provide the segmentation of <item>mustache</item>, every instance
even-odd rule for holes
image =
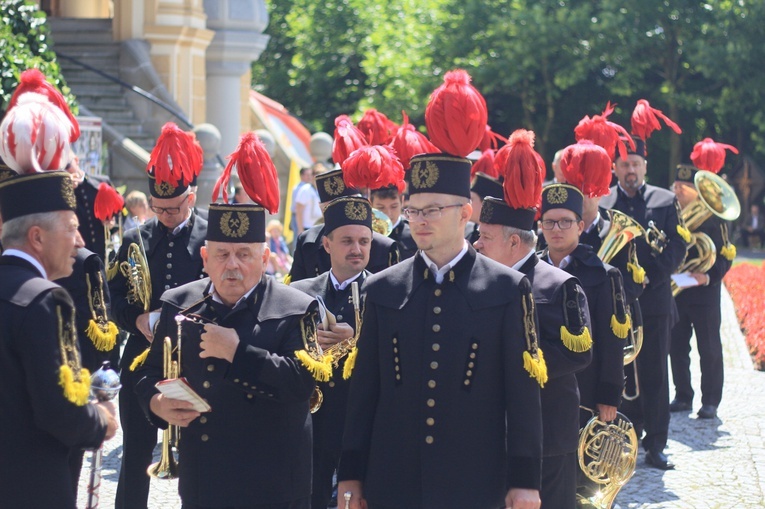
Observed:
[[[236,270],[226,270],[222,275],[222,279],[230,279],[243,280],[243,274],[240,272]]]

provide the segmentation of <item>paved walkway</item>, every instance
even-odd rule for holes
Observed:
[[[728,293],[724,291],[722,309],[723,324],[722,329],[726,373],[723,401],[719,409],[719,419],[701,420],[695,418],[695,411],[700,405],[700,394],[694,404],[694,413],[672,413],[667,453],[676,465],[676,470],[664,472],[645,466],[642,450],[638,459],[638,468],[634,476],[617,497],[616,502],[621,508],[677,508],[681,509],[748,508],[765,508],[765,372],[758,372],[753,369]],[[121,451],[121,434],[105,445],[100,508],[113,508]],[[152,481],[149,505],[150,509],[181,509],[177,492],[177,481]],[[85,507],[85,493],[89,472],[89,458],[87,454],[80,485],[79,507]],[[693,381],[697,395],[699,382],[698,357],[694,348]],[[158,447],[155,451],[155,461],[158,454]]]

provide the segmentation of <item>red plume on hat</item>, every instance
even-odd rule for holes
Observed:
[[[498,151],[495,160],[495,165],[499,171],[499,176],[503,178],[504,198],[511,207],[518,209],[533,208],[537,206],[541,195],[544,175],[538,161],[538,156],[533,148],[535,136],[532,131],[520,129],[512,133],[507,144]]]
[[[566,182],[578,188],[586,197],[600,197],[608,194],[612,177],[611,172],[611,159],[605,149],[588,140],[581,140],[577,143],[564,148],[560,162],[561,170]]]
[[[735,154],[739,154],[738,149],[730,145],[715,142],[710,138],[706,138],[695,144],[694,148],[690,157],[694,165],[699,169],[709,171],[713,173],[718,173],[724,165],[726,156],[725,149],[731,150]]]
[[[676,134],[682,134],[681,128],[661,111],[651,107],[648,101],[644,99],[640,99],[632,113],[631,122],[632,133],[645,141],[651,136],[652,132],[661,129],[661,125],[658,119],[662,119]]]
[[[106,221],[119,213],[124,208],[124,199],[117,190],[105,182],[101,182],[99,186],[94,202],[94,214],[96,218],[102,221]]]
[[[263,143],[253,131],[242,134],[238,147],[229,156],[229,162],[216,183],[213,190],[212,200],[216,201],[221,190],[224,202],[228,202],[228,194],[227,190],[233,167],[236,166],[239,179],[246,194],[255,202],[263,207],[271,213],[276,213],[279,207],[279,185],[277,171]]]
[[[72,126],[69,142],[73,143],[79,138],[80,134],[79,124],[69,108],[64,97],[58,89],[47,81],[43,73],[37,69],[27,69],[20,76],[19,83],[10,100],[7,109],[9,110],[18,104],[20,97],[24,94],[29,93],[40,94],[57,107],[65,114]]]
[[[483,151],[481,155],[473,164],[471,168],[471,179],[478,173],[483,173],[493,178],[498,178],[499,176],[498,171],[495,165],[495,150],[491,149],[488,149]]]
[[[387,145],[364,146],[354,151],[342,164],[343,179],[349,187],[360,189],[366,188],[373,189],[383,188],[392,185],[396,186],[401,193],[404,189],[404,169],[393,148]]]
[[[364,134],[366,139],[370,145],[381,145],[389,142],[391,137],[398,127],[394,122],[390,120],[387,116],[373,108],[370,108],[365,111],[362,117],[357,124],[357,128]]]
[[[614,110],[614,106],[609,102],[601,115],[595,115],[591,118],[586,115],[575,128],[575,136],[577,141],[584,139],[588,139],[605,149],[612,160],[615,160],[615,152],[618,147],[620,157],[626,160],[627,152],[624,140],[620,138],[620,134],[624,135],[632,150],[636,150],[634,142],[627,131],[621,126],[613,122],[607,120],[607,118]]]
[[[406,112],[402,110],[403,123],[395,132],[389,143],[389,144],[395,151],[405,169],[409,168],[410,159],[415,155],[426,153],[437,153],[441,151],[434,145],[410,123]]]
[[[188,147],[189,165],[193,173],[193,176],[196,177],[200,174],[204,163],[204,153],[202,148],[193,131],[187,131],[188,141],[187,140]]]
[[[471,79],[466,71],[457,69],[446,73],[443,84],[432,93],[425,112],[425,120],[431,142],[444,152],[456,156],[464,157],[476,149],[485,135],[488,115],[485,99],[470,83]]]
[[[13,108],[8,110],[0,126],[0,156],[10,168],[20,174],[63,169],[69,161],[73,125],[62,110],[42,95],[34,93],[20,94]]]
[[[499,142],[505,144],[509,141],[506,138],[497,133],[493,131],[489,125],[487,125],[485,131],[484,135],[478,146],[478,150],[484,152],[489,149],[497,150],[499,146]]]
[[[335,128],[332,152],[333,160],[336,164],[342,164],[352,152],[361,147],[369,145],[365,136],[353,123],[348,115],[340,115],[335,120]]]
[[[174,186],[178,186],[180,181],[184,185],[188,185],[198,173],[200,168],[194,168],[198,158],[198,154],[189,135],[178,127],[175,123],[169,122],[163,126],[159,137],[152,152],[147,167],[147,171],[152,173],[158,183],[168,182]]]

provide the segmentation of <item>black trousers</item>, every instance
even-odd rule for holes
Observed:
[[[542,462],[542,481],[540,495],[542,509],[576,509],[576,503],[577,476],[578,462],[576,452],[563,455],[553,456],[544,456]]]
[[[637,365],[640,391],[639,402],[639,408],[642,415],[635,420],[643,423],[645,434],[642,442],[644,450],[662,451],[666,446],[668,436],[669,418],[668,354],[671,332],[670,323],[671,315],[644,315],[644,339]]]
[[[310,505],[310,499],[306,497],[301,499],[289,502],[270,504],[263,504],[240,506],[217,506],[213,507],[205,506],[201,506],[185,503],[182,504],[182,509],[309,509]]]
[[[127,369],[122,369],[121,378],[122,387],[119,394],[119,403],[120,421],[123,432],[123,445],[121,466],[115,501],[115,509],[147,509],[150,479],[146,472],[152,461],[153,450],[157,442],[157,429],[148,420],[138,402],[134,389],[138,377]]]
[[[690,362],[691,340],[694,329],[700,358],[702,405],[710,405],[719,406],[721,399],[724,379],[723,356],[720,332],[721,321],[720,294],[719,288],[715,293],[709,292],[709,302],[702,305],[689,303],[681,293],[677,299],[680,320],[672,329],[670,353],[671,365],[675,390],[675,397],[685,401],[692,402],[694,394],[691,384]]]
[[[74,490],[75,496],[77,496],[80,476],[85,451],[82,449],[71,449],[68,458],[70,472]]]
[[[318,448],[314,448],[313,453],[313,471],[311,505],[311,509],[327,509],[330,498],[331,499],[333,488],[333,479],[334,473],[338,465],[340,456],[340,451],[334,451]],[[338,494],[338,504],[340,509],[344,509],[344,502],[342,498],[342,494]]]

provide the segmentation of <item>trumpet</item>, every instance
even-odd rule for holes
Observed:
[[[178,449],[180,438],[180,427],[173,425],[168,425],[167,429],[163,430],[160,460],[148,466],[147,473],[150,477],[163,480],[171,480],[178,478],[178,462],[173,453],[172,448]],[[181,369],[182,323],[186,318],[180,314],[175,317],[177,326],[176,359],[173,359],[173,349],[171,337],[165,337],[163,348],[163,374],[166,379],[180,378]]]
[[[668,242],[667,235],[655,225],[654,221],[649,221],[645,236],[647,242],[652,250],[652,254],[657,255],[662,253]]]

